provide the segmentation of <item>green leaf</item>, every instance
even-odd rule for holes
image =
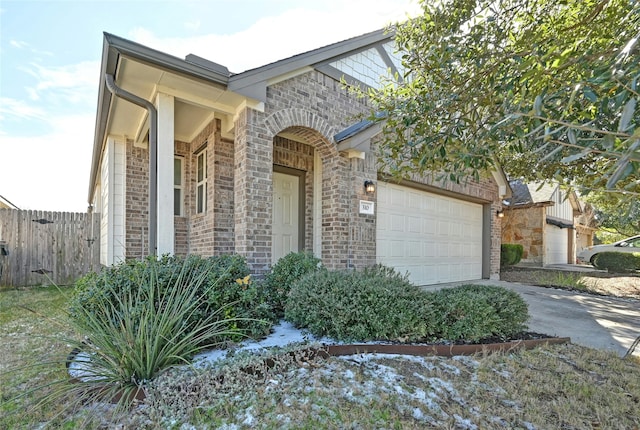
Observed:
[[[536,115],[541,116],[542,116],[542,107],[543,99],[541,95],[537,95],[534,102],[534,111]]]
[[[583,92],[585,96],[590,102],[595,103],[597,100],[598,99],[596,93],[590,88],[586,86],[583,88]]]
[[[631,98],[625,105],[619,122],[618,129],[619,132],[625,132],[628,128],[632,118],[634,114],[636,103],[636,98]]]
[[[583,158],[592,152],[590,149],[586,149],[581,152],[570,155],[565,157],[560,160],[564,164],[568,164]]]

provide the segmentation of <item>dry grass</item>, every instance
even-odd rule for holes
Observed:
[[[589,293],[616,297],[640,299],[640,275],[621,275],[602,272],[571,272],[567,271],[518,267],[501,271],[501,280],[509,282],[516,282],[524,284],[577,290]]]
[[[51,428],[203,428],[239,429],[250,428],[343,429],[409,429],[416,428],[489,429],[519,428],[534,429],[632,429],[640,427],[640,364],[637,360],[621,359],[616,354],[570,345],[552,346],[516,353],[447,358],[439,357],[416,358],[379,355],[363,355],[340,358],[300,360],[279,357],[275,368],[259,367],[264,359],[248,353],[206,370],[169,370],[153,382],[144,405],[125,417],[111,416],[111,408],[100,405],[87,406],[83,415],[95,418],[91,425],[77,417],[66,422],[49,420],[63,405],[53,405],[18,416],[12,412],[28,410],[29,397],[18,403],[6,400],[38,383],[64,376],[64,366],[51,367],[48,372],[36,375],[27,370],[6,372],[7,368],[21,361],[36,362],[44,355],[63,355],[68,352],[65,344],[52,342],[39,334],[54,334],[61,330],[49,321],[60,316],[65,300],[61,293],[50,289],[31,289],[18,291],[0,290],[0,353],[3,370],[2,390],[3,403],[0,407],[0,428],[43,428],[48,423]],[[42,318],[23,310],[25,303],[49,316]],[[252,374],[240,370],[253,363],[262,371]]]
[[[277,370],[267,370],[258,377],[242,372],[232,365],[220,372],[213,370],[199,374],[169,373],[160,378],[151,390],[147,407],[129,422],[137,427],[153,428],[161,423],[179,425],[187,423],[196,427],[233,428],[360,428],[408,429],[429,427],[459,429],[491,429],[495,428],[632,429],[640,426],[640,367],[637,362],[623,360],[612,354],[571,345],[537,348],[527,352],[468,357],[410,357],[373,354],[297,363],[285,362]],[[224,384],[214,376],[224,374]]]
[[[54,382],[68,379],[64,364],[64,360],[70,349],[62,339],[69,338],[72,334],[64,320],[64,308],[70,292],[70,288],[41,287],[14,289],[0,288],[0,428],[29,428],[23,423],[49,422],[60,410],[59,405],[45,404],[34,407],[38,398],[50,391],[51,387],[45,388],[29,393],[37,387],[45,387]]]

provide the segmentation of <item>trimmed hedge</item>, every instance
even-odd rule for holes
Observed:
[[[501,244],[501,258],[500,263],[502,267],[511,266],[519,263],[523,255],[524,250],[523,245],[519,244]]]
[[[316,336],[328,336],[341,341],[396,340],[409,341],[416,340],[432,336],[430,330],[433,326],[433,311],[423,292],[404,277],[390,269],[382,266],[376,266],[359,272],[353,271],[318,271],[303,277],[293,284],[285,308],[285,318],[298,327],[307,329]]]
[[[607,252],[603,252],[596,255],[593,262],[594,266],[595,267],[600,270],[606,270],[611,273],[626,273],[640,270],[640,253]]]
[[[518,293],[496,286],[464,285],[459,287],[443,289],[429,294],[433,303],[436,320],[436,333],[439,338],[452,341],[463,340],[474,342],[491,337],[507,338],[526,329],[526,323],[529,318],[527,304]]]
[[[261,292],[251,280],[248,267],[243,257],[236,255],[225,255],[208,258],[192,255],[186,258],[166,255],[154,262],[152,257],[142,260],[131,260],[105,268],[99,273],[90,273],[77,280],[69,308],[71,318],[79,318],[88,311],[98,314],[105,308],[104,303],[111,302],[115,308],[124,296],[136,295],[138,289],[146,289],[155,284],[160,294],[168,294],[179,285],[175,282],[179,279],[182,284],[195,284],[201,291],[197,291],[197,297],[204,295],[205,298],[191,314],[184,317],[186,326],[197,325],[199,320],[223,308],[225,313],[220,318],[229,320],[228,330],[238,332],[234,340],[238,340],[245,335],[256,337],[263,336],[269,332],[274,316]],[[102,315],[108,319],[120,318],[118,315]],[[132,312],[142,312],[142,304],[139,309],[134,308]],[[199,281],[202,277],[206,277],[206,281]]]
[[[312,253],[306,252],[299,252],[295,253],[290,253],[279,259],[276,263],[266,275],[262,286],[266,299],[271,306],[276,316],[280,319],[284,314],[284,307],[292,284],[297,280],[308,273],[317,271],[322,269],[322,264],[320,259],[315,257]]]
[[[432,292],[426,292],[411,284],[405,277],[384,266],[376,266],[359,272],[333,272],[325,271],[309,274],[293,284],[285,307],[285,318],[300,328],[307,329],[316,336],[328,336],[341,341],[365,341],[376,340],[399,341],[455,341],[462,340],[474,342],[491,337],[507,338],[526,329],[526,322],[529,318],[527,305],[517,293],[497,286],[483,286],[469,285]]]

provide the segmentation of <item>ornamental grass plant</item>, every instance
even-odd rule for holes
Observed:
[[[34,409],[50,409],[55,411],[47,419],[59,426],[68,425],[72,428],[92,428],[117,419],[119,415],[131,409],[144,395],[144,391],[149,382],[171,366],[187,365],[196,353],[247,336],[248,323],[268,329],[270,322],[232,316],[235,303],[227,303],[217,308],[209,307],[207,312],[202,312],[202,304],[207,302],[228,274],[229,268],[212,282],[211,270],[191,264],[172,265],[169,271],[162,260],[150,259],[145,260],[145,270],[132,276],[129,280],[132,288],[123,288],[119,282],[100,282],[101,294],[94,295],[91,300],[73,300],[72,311],[61,324],[71,329],[72,337],[52,336],[51,342],[63,342],[72,353],[67,357],[59,352],[37,362],[15,367],[8,371],[26,375],[52,367],[64,369],[66,360],[68,371],[58,373],[58,378],[45,380],[42,384],[29,384],[29,389],[3,399],[12,405],[1,408],[19,416]],[[250,278],[246,277],[233,282],[241,289],[250,287]],[[97,405],[105,410],[96,412],[91,405]],[[65,407],[51,407],[57,404]]]

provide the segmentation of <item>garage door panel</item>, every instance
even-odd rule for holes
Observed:
[[[396,268],[400,272],[409,272],[411,281],[420,285],[478,279],[482,278],[482,209],[481,205],[392,184],[387,184],[380,182],[378,186],[377,262]]]
[[[546,259],[545,264],[568,264],[568,230],[551,225],[546,225],[545,231],[546,235]]]

